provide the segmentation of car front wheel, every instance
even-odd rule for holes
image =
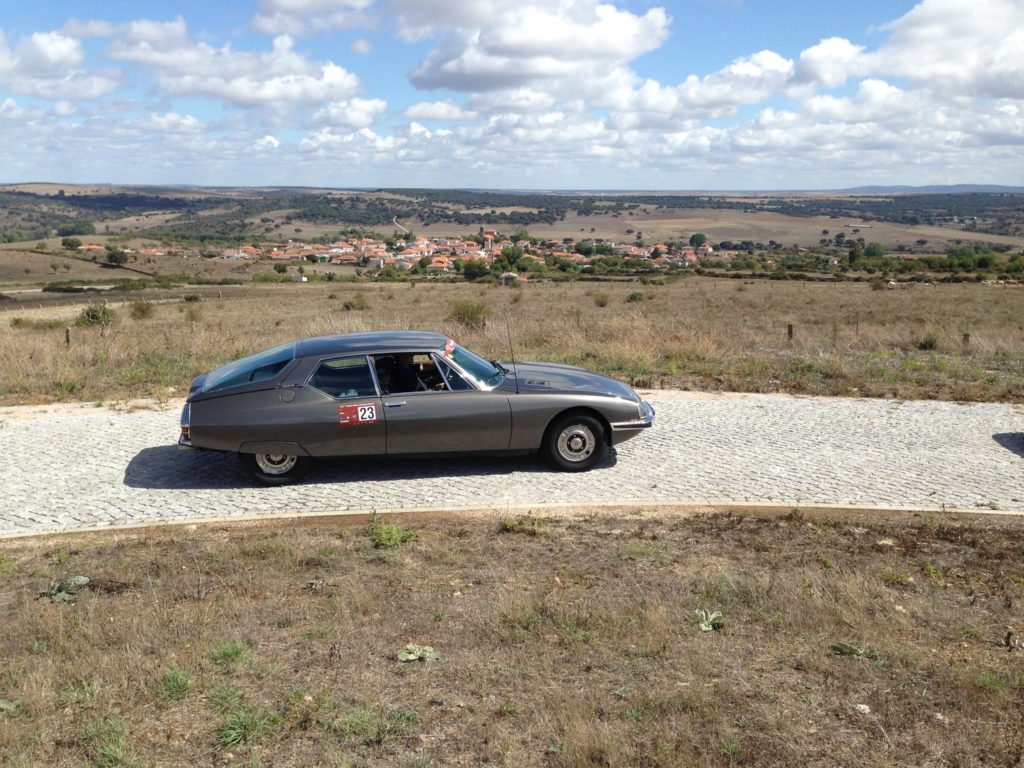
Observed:
[[[287,485],[298,481],[308,472],[310,461],[307,457],[293,455],[261,453],[257,454],[243,453],[239,455],[243,467],[250,477],[261,484],[273,486]]]
[[[557,420],[550,425],[545,435],[542,453],[553,466],[564,471],[586,471],[599,463],[604,456],[607,448],[604,425],[597,419],[585,414],[570,414]]]

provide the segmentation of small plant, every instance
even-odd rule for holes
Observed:
[[[276,725],[280,722],[280,715],[271,709],[263,707],[252,709],[245,707],[240,707],[228,715],[225,721],[217,730],[216,739],[217,745],[223,749],[233,747],[254,740]]]
[[[532,536],[544,535],[548,530],[548,524],[546,518],[535,517],[527,515],[522,515],[517,517],[506,517],[502,519],[499,529],[501,533],[521,533]]]
[[[76,576],[66,580],[56,581],[50,584],[50,586],[39,594],[39,601],[57,603],[70,603],[74,601],[80,591],[86,587],[91,580],[85,576]]]
[[[996,673],[986,672],[980,674],[976,685],[983,690],[995,692],[1002,692],[1008,690],[1008,684],[1006,680]]]
[[[741,762],[745,759],[746,753],[742,743],[734,739],[727,739],[722,742],[721,752],[728,762],[730,766]]]
[[[0,699],[0,714],[4,714],[12,716],[16,716],[20,714],[23,708],[23,699]]]
[[[719,611],[710,612],[706,609],[697,609],[695,613],[698,623],[699,629],[704,632],[708,632],[721,630],[724,626],[724,619],[722,613]]]
[[[243,699],[243,695],[241,691],[230,686],[219,685],[210,693],[209,700],[211,707],[220,714],[225,714],[240,707]]]
[[[349,713],[341,727],[341,733],[347,741],[359,741],[369,746],[379,746],[392,739],[403,736],[419,723],[419,713],[413,709],[395,709],[384,712],[376,712],[367,708],[358,708]]]
[[[134,756],[126,743],[125,732],[123,724],[118,718],[107,716],[90,724],[84,729],[83,739],[90,764],[99,768],[125,768],[135,764]]]
[[[395,548],[415,538],[415,533],[398,525],[383,522],[379,513],[373,512],[370,517],[370,522],[365,533],[376,548]]]
[[[163,695],[170,700],[179,700],[183,699],[193,684],[193,680],[178,665],[173,665],[163,674],[160,680],[160,688]]]
[[[609,294],[602,292],[597,292],[592,295],[595,306],[600,307],[606,307],[609,302]]]
[[[57,701],[63,707],[68,707],[87,704],[94,699],[99,690],[99,684],[94,681],[82,679],[83,680],[75,680],[62,687],[57,694]]]
[[[344,301],[341,307],[346,311],[360,311],[369,309],[369,304],[364,294],[362,293],[356,293],[353,297]]]
[[[626,303],[643,303],[646,299],[646,294],[642,292],[631,292],[626,299]]]
[[[105,304],[99,303],[89,303],[81,312],[76,322],[78,326],[110,326],[116,323],[117,319],[116,312]]]
[[[938,333],[933,330],[926,333],[917,344],[918,349],[925,351],[932,351],[937,349],[939,344]]]
[[[0,552],[0,573],[11,573],[16,569],[16,565],[5,552]]]
[[[870,648],[866,647],[862,649],[844,642],[836,642],[829,645],[835,656],[840,656],[869,659],[870,660],[877,660],[878,656],[877,652]]]
[[[222,643],[214,648],[210,653],[210,658],[216,663],[223,665],[229,665],[239,661],[245,657],[247,650],[246,645],[240,640],[235,640]]]
[[[450,312],[447,318],[449,321],[458,323],[473,329],[478,329],[486,326],[487,316],[487,307],[483,303],[470,300],[459,300],[454,303]]]
[[[197,294],[187,294],[183,296],[183,301],[187,303],[195,303],[201,301],[201,295]]]
[[[406,663],[418,661],[434,661],[440,658],[439,654],[432,646],[422,646],[414,644],[407,644],[404,648],[400,649],[397,653],[398,660]]]
[[[195,306],[188,306],[185,311],[185,318],[188,323],[195,324],[202,320],[202,314],[199,308]]]
[[[130,312],[132,319],[137,320],[149,319],[153,314],[154,310],[154,306],[152,302],[143,300],[144,301],[136,301],[132,303]]]

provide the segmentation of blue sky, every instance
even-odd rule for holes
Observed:
[[[42,2],[0,8],[0,182],[46,181],[157,184],[400,186],[527,188],[755,189],[832,188],[867,184],[1024,183],[1024,0],[949,0],[837,2],[566,0],[253,0],[249,2]]]

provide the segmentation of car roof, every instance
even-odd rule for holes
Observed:
[[[426,350],[439,350],[444,348],[448,337],[440,333],[420,331],[383,331],[379,332],[349,333],[307,338],[296,342],[296,357],[311,357],[335,354],[385,354],[405,351]]]

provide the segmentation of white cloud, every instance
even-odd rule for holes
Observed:
[[[373,45],[371,41],[365,38],[360,38],[353,41],[349,47],[351,52],[361,55],[369,55],[373,50]]]
[[[277,149],[281,143],[275,136],[269,134],[253,142],[253,148],[258,152],[269,151]]]
[[[35,32],[21,39],[16,47],[11,48],[0,29],[0,87],[14,93],[48,99],[92,99],[109,93],[118,87],[120,72],[108,69],[88,71],[82,68],[84,57],[80,40],[58,32]]]
[[[314,31],[332,28],[346,28],[365,19],[361,13],[372,4],[374,0],[261,0],[257,13],[253,20],[253,25],[257,30],[272,35],[286,34],[301,35]]]
[[[406,118],[421,120],[465,120],[477,118],[477,113],[473,111],[464,109],[453,101],[449,100],[417,102],[406,109],[403,114]]]
[[[873,72],[905,77],[910,81],[937,90],[951,91],[993,98],[1024,98],[1024,4],[1018,0],[976,0],[966,3],[955,0],[923,0],[908,13],[883,27],[893,34],[879,50],[867,56],[868,65]]]
[[[194,42],[188,36],[184,20],[179,18],[171,22],[140,21],[128,23],[106,52],[111,58],[139,63],[155,70],[159,86],[172,95],[207,96],[239,107],[271,107],[283,109],[291,105],[343,100],[357,92],[360,82],[355,75],[332,62],[312,62],[294,50],[292,38],[284,34],[273,39],[272,51],[261,53],[235,51],[228,45],[216,48],[204,42]]]
[[[855,74],[862,57],[864,47],[852,43],[844,38],[830,37],[801,52],[795,71],[795,79],[797,83],[820,84],[830,88],[842,85],[851,74]]]
[[[314,121],[319,124],[338,127],[363,128],[373,124],[386,114],[387,108],[387,102],[381,99],[369,99],[353,98],[353,99],[331,103],[316,112],[314,116]]]
[[[174,112],[166,113],[151,113],[146,117],[136,122],[137,126],[146,130],[161,133],[196,134],[203,132],[203,126],[199,120],[191,115],[182,115]]]
[[[641,16],[590,0],[566,0],[557,6],[537,0],[532,3],[497,3],[485,24],[480,21],[481,9],[476,3],[451,3],[467,12],[409,76],[413,84],[421,88],[441,88],[476,92],[511,89],[525,86],[540,87],[555,80],[565,90],[581,78],[591,79],[660,46],[668,36],[669,17],[663,8],[652,8]],[[407,14],[422,14],[426,8],[408,3]],[[421,32],[432,30],[436,20],[417,30]]]
[[[103,20],[81,20],[76,18],[72,18],[65,23],[61,30],[63,33],[76,38],[107,37],[113,36],[116,32],[117,27],[114,23]]]

